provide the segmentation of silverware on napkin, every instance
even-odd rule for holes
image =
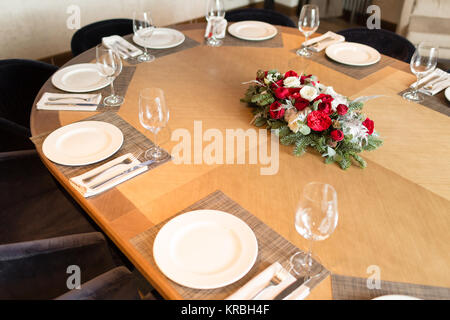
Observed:
[[[84,183],[88,183],[106,171],[111,169],[112,168],[122,164],[130,164],[137,159],[132,154],[131,156],[124,159],[120,162],[106,168],[99,172],[88,177],[82,179],[83,184]]]
[[[333,37],[329,36],[326,37],[318,41],[306,46],[302,45],[302,47],[306,47],[307,48],[319,46],[322,42],[327,42],[331,40],[336,40]]]
[[[136,170],[145,166],[148,166],[156,161],[152,160],[148,160],[144,162],[143,162],[117,174],[112,177],[109,178],[98,183],[97,183],[90,187],[91,189],[95,189],[113,180],[131,172]]]
[[[274,300],[282,300],[292,293],[295,290],[301,286],[306,286],[306,284],[313,278],[306,280],[306,277],[301,277],[299,278],[287,287],[281,291],[278,295],[275,296]]]
[[[105,106],[104,104],[100,103],[99,104],[93,103],[76,103],[58,102],[46,102],[43,104],[48,105],[58,105],[75,106]]]

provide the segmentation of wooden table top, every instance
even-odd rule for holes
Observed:
[[[202,120],[203,129],[216,128],[224,132],[226,128],[254,128],[250,123],[252,116],[249,108],[239,101],[248,86],[241,83],[253,79],[258,69],[301,70],[317,75],[322,83],[333,86],[336,91],[352,98],[364,95],[384,94],[384,97],[366,102],[365,112],[375,123],[376,129],[384,139],[384,145],[376,151],[362,153],[369,165],[365,170],[354,166],[344,172],[336,165],[326,165],[318,154],[308,153],[299,158],[292,155],[292,147],[280,146],[279,172],[275,175],[261,176],[259,170],[263,165],[237,165],[177,164],[170,162],[128,181],[109,191],[91,199],[85,199],[72,188],[66,179],[48,159],[41,155],[43,163],[162,295],[170,300],[182,298],[157,269],[150,267],[128,240],[173,215],[216,190],[220,190],[300,248],[307,248],[307,242],[295,231],[293,217],[303,186],[310,181],[324,181],[333,185],[338,192],[339,212],[338,227],[328,240],[316,243],[314,249],[324,265],[333,273],[368,278],[367,268],[373,265],[379,266],[382,280],[450,287],[450,130],[450,118],[418,104],[403,100],[398,94],[416,79],[410,72],[407,64],[398,61],[360,80],[355,79],[313,61],[306,63],[292,52],[304,39],[297,30],[281,26],[284,48],[231,47],[211,48],[203,45],[204,24],[181,26],[186,35],[203,44],[194,48],[159,58],[152,62],[138,65],[122,105],[118,114],[151,139],[151,134],[138,123],[138,92],[145,87],[159,87],[164,89],[171,116],[170,129],[185,128],[193,132],[194,120]],[[37,111],[34,107],[31,117],[31,131],[36,135],[91,116],[93,112]],[[331,299],[331,286],[329,278],[312,292],[310,299]],[[88,62],[86,53],[74,58],[70,63]],[[162,146],[169,150],[178,142],[168,142]],[[52,85],[48,80],[37,98]]]

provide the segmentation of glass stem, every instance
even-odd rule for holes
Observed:
[[[147,56],[148,54],[147,48],[148,47],[144,46],[144,55]]]
[[[415,97],[418,93],[419,85],[419,83],[421,79],[422,78],[420,74],[418,74],[417,77],[417,81],[415,87],[414,85],[413,94]]]
[[[305,48],[303,49],[308,50],[308,46],[306,44],[308,40],[308,36],[309,35],[305,34],[305,43],[304,41],[305,45]]]
[[[216,37],[215,33],[216,29],[216,22],[214,18],[213,18],[211,22],[211,37],[214,43],[215,41],[216,43]]]
[[[306,259],[307,267],[307,277],[308,279],[311,278],[312,262],[313,262],[312,255],[313,245],[314,239],[313,241],[313,236],[311,235],[308,241],[308,250]]]
[[[115,92],[113,82],[114,82],[114,78],[112,78],[110,83],[111,89],[111,95],[114,96],[115,96]]]

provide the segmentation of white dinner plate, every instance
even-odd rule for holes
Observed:
[[[233,215],[218,210],[196,210],[177,216],[164,225],[158,233],[154,241],[153,252],[155,261],[160,270],[170,279],[179,284],[187,287],[199,289],[210,289],[222,287],[237,281],[247,274],[255,262],[258,254],[258,246],[255,234],[245,222]]]
[[[450,102],[450,87],[448,87],[445,91],[444,93],[447,100]]]
[[[264,22],[256,21],[242,21],[233,24],[229,26],[228,31],[233,36],[244,40],[257,41],[261,41],[270,39],[274,37],[277,33],[277,28],[270,24]]]
[[[57,71],[52,77],[52,84],[60,90],[77,93],[94,91],[105,87],[109,85],[111,82],[101,75],[96,64],[90,63],[85,63],[81,64],[77,64],[66,67]]]
[[[142,39],[135,35],[133,37],[133,41],[140,46],[145,47],[152,49],[165,49],[175,47],[181,44],[185,41],[185,37],[183,33],[177,30],[168,28],[156,28],[148,42],[143,41]]]
[[[92,164],[105,159],[112,155],[119,150],[123,142],[123,135],[120,129],[109,123],[97,121],[82,121],[64,126],[54,131],[45,139],[42,149],[45,156],[52,161],[59,164],[71,166],[84,165]]]
[[[423,300],[415,297],[403,295],[386,295],[378,297],[377,297],[371,300]]]
[[[331,45],[327,47],[325,52],[328,57],[340,63],[353,66],[366,66],[374,64],[378,62],[382,58],[379,52],[373,48],[369,46],[357,43],[349,42],[343,42]]]

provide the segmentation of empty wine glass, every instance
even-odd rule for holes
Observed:
[[[308,37],[312,35],[318,28],[320,23],[319,18],[319,9],[317,5],[304,5],[301,10],[298,22],[298,27],[300,31],[304,34],[306,43],[308,41]],[[308,57],[312,55],[311,51],[305,46],[296,51],[296,54],[301,56]]]
[[[438,47],[429,42],[421,42],[416,48],[415,52],[412,57],[410,64],[411,71],[416,75],[417,79],[414,88],[408,91],[403,94],[403,98],[413,101],[417,102],[421,102],[424,98],[423,94],[418,92],[419,87],[419,83],[421,79],[430,73],[436,68],[438,55]]]
[[[120,73],[122,70],[122,61],[120,56],[118,52],[113,49],[106,48],[102,45],[98,45],[96,48],[96,61],[100,74],[107,78],[110,82],[111,90],[111,95],[106,97],[103,101],[105,105],[110,106],[118,106],[122,104],[124,100],[124,98],[115,94],[114,86],[113,83],[115,79]]]
[[[211,36],[208,36],[206,44],[209,46],[216,47],[223,45],[223,41],[216,38],[217,27],[216,26],[220,21],[224,19],[225,13],[224,5],[223,0],[207,0],[206,15],[206,19],[211,25]]]
[[[322,270],[320,263],[313,263],[312,250],[313,242],[327,239],[333,232],[337,225],[338,219],[337,194],[334,188],[328,184],[317,182],[311,182],[304,187],[302,196],[295,214],[295,228],[299,234],[309,241],[308,253],[300,252],[293,255],[290,260],[292,270],[295,274],[309,278],[319,275]]]
[[[151,19],[150,12],[134,12],[133,19],[133,29],[135,36],[143,41],[144,53],[136,58],[140,62],[151,62],[155,60],[154,56],[148,53],[147,47],[152,36],[155,28]]]
[[[169,111],[165,101],[163,90],[158,88],[145,88],[140,92],[139,99],[139,119],[142,126],[153,133],[154,137],[154,146],[149,149],[145,152],[145,157],[147,160],[162,161],[170,157],[169,154],[158,146],[157,138],[160,131],[165,128],[169,119]]]

